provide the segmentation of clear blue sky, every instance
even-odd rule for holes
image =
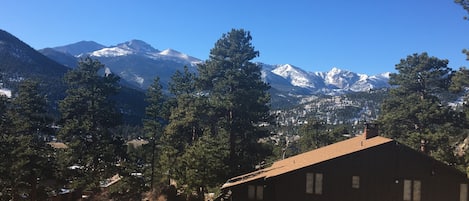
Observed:
[[[239,0],[233,1],[221,0],[81,0],[3,0],[0,5],[0,28],[13,34],[36,49],[65,45],[84,40],[90,40],[106,45],[113,45],[133,39],[140,39],[161,50],[171,48],[201,59],[207,59],[211,48],[218,39],[233,28],[243,28],[251,32],[253,39],[252,43],[260,53],[260,57],[254,60],[270,64],[291,64],[309,71],[326,71],[336,67],[360,73],[373,74],[394,70],[394,66],[403,58],[413,53],[427,52],[432,56],[451,61],[449,66],[456,69],[462,66],[469,66],[461,50],[469,47],[469,21],[463,20],[465,11],[451,0],[391,0],[387,1],[367,0]]]

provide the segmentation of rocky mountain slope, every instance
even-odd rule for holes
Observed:
[[[197,64],[203,61],[172,49],[168,49],[161,51],[140,40],[132,40],[112,46],[105,47],[95,42],[87,41],[53,48],[49,48],[41,50],[42,53],[58,62],[67,65],[73,64],[70,58],[78,58],[88,56],[98,59],[127,82],[141,89],[146,89],[153,81],[156,76],[159,76],[164,88],[176,70],[182,70],[184,66],[188,66],[191,71],[196,72]],[[359,74],[337,68],[333,68],[327,72],[308,72],[298,67],[288,64],[274,65],[259,63],[262,67],[264,80],[271,85],[272,103],[273,106],[280,106],[300,103],[302,98],[307,98],[312,95],[322,94],[337,95],[352,92],[369,91],[369,90],[389,87],[387,82],[389,78],[389,73],[385,73],[378,75],[370,75]]]
[[[41,50],[45,55],[59,62],[66,57],[70,58],[70,56],[74,57],[78,60],[83,57],[89,56],[98,59],[115,73],[132,85],[141,89],[145,89],[153,83],[154,79],[158,76],[165,87],[176,70],[183,70],[183,66],[187,66],[194,71],[196,64],[202,62],[200,60],[172,49],[168,49],[161,51],[154,48],[150,45],[140,40],[131,40],[129,41],[108,47],[101,46],[94,42],[80,43],[76,43],[59,47],[49,48],[56,52]],[[55,57],[61,53],[63,57]]]
[[[45,56],[32,48],[28,45],[6,31],[0,30],[0,93],[4,94],[8,96],[12,96],[16,93],[19,82],[25,79],[34,79],[40,81],[40,87],[43,92],[46,93],[50,108],[52,114],[57,114],[58,102],[65,97],[66,84],[63,81],[63,76],[71,69],[59,63],[61,60],[55,61]],[[133,89],[122,85],[120,93],[114,98],[119,108],[124,114],[124,119],[129,123],[140,123],[133,120],[140,120],[144,112],[144,94],[142,91]],[[61,53],[60,59],[64,55],[70,55]],[[55,49],[53,52],[58,53]]]
[[[168,49],[161,51],[142,41],[134,40],[107,47],[91,41],[85,41],[59,47],[42,49],[41,54],[18,39],[5,31],[0,31],[0,93],[11,95],[15,93],[15,85],[23,79],[34,77],[40,79],[45,90],[56,108],[57,103],[64,95],[65,87],[62,82],[62,77],[70,68],[74,68],[81,57],[88,56],[98,59],[115,73],[122,77],[124,86],[121,94],[116,99],[120,105],[122,111],[129,116],[138,116],[143,114],[144,98],[143,90],[151,84],[156,76],[160,77],[165,87],[174,71],[181,70],[185,65],[195,72],[197,64],[203,61],[172,49]],[[262,68],[263,79],[271,85],[272,109],[289,108],[282,112],[300,111],[308,117],[309,113],[324,113],[331,122],[348,121],[344,119],[338,119],[336,113],[319,110],[311,110],[311,108],[326,108],[330,111],[335,110],[334,103],[340,107],[345,105],[335,103],[338,101],[327,101],[336,97],[359,92],[368,92],[387,87],[388,73],[371,76],[359,74],[333,67],[329,72],[308,72],[298,67],[289,64],[273,65],[258,63]],[[356,108],[357,104],[346,105],[348,115],[355,120],[368,113],[376,113],[377,107],[369,104],[380,104],[371,102],[366,102],[368,110],[360,110]],[[136,90],[125,86],[133,85]],[[353,98],[346,101],[353,102]]]

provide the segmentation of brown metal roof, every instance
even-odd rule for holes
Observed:
[[[259,179],[266,179],[280,175],[306,167],[353,153],[393,141],[394,140],[379,136],[378,136],[367,139],[362,135],[339,142],[304,153],[274,162],[270,167],[253,172],[233,178],[223,185],[222,188],[232,187],[240,184]]]

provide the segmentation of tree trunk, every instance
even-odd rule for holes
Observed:
[[[228,130],[229,134],[230,152],[230,165],[232,169],[237,169],[236,160],[236,148],[235,150],[236,142],[236,137],[235,133],[232,128],[233,127],[232,122],[233,124],[233,112],[234,111],[230,110],[228,112]],[[234,173],[233,171],[232,173]]]

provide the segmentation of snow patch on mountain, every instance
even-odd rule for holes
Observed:
[[[198,59],[172,49],[167,49],[160,51],[154,48],[150,45],[140,40],[132,40],[127,42],[119,44],[115,46],[103,48],[99,50],[89,53],[89,55],[96,57],[119,57],[133,55],[137,55],[141,56],[155,60],[169,60],[194,66],[202,61]]]
[[[152,47],[148,44],[142,41],[138,40],[132,40],[127,42],[119,44],[116,46],[104,48],[93,52],[89,55],[99,57],[116,57],[129,55],[134,54],[145,54],[158,53],[159,51]]]
[[[4,88],[0,88],[0,95],[3,95],[9,98],[13,97],[12,96],[12,91],[8,89]]]
[[[310,87],[312,87],[316,86],[311,82],[311,80],[308,75],[308,73],[300,69],[289,64],[284,64],[282,65],[277,65],[277,67],[273,70],[271,72],[282,77],[286,79],[289,79],[292,85],[305,88]]]
[[[325,80],[325,84],[334,86],[340,89],[348,88],[352,85],[359,80],[360,80],[361,76],[355,73],[354,73],[334,67],[328,72],[326,74]]]
[[[165,58],[163,57],[174,58],[172,59],[187,61],[192,64],[200,63],[202,61],[198,59],[182,53],[172,49],[166,49],[160,52],[155,55],[156,56],[159,58]]]
[[[389,79],[389,73],[385,73],[371,76],[352,72],[335,67],[327,72],[307,72],[299,68],[289,64],[273,65],[261,64],[265,72],[262,79],[273,81],[272,75],[278,76],[282,78],[290,84],[291,92],[295,92],[294,88],[296,87],[296,93],[299,94],[306,92],[329,94],[337,94],[344,93],[348,91],[366,91],[385,87],[389,87],[388,81]],[[290,88],[284,84],[280,86],[284,89]],[[299,90],[300,88],[304,90]]]
[[[364,91],[386,87],[388,87],[389,73],[380,74],[371,76],[352,72],[335,67],[326,72],[308,72],[300,68],[290,64],[284,64],[272,65],[260,63],[255,64],[262,66],[262,78],[265,82],[270,84],[273,90],[277,93],[281,93],[290,97],[295,97],[299,98],[305,95],[322,94],[339,94],[354,91]],[[119,69],[117,72],[123,79],[139,85],[143,88],[148,86],[147,82],[149,82],[156,71],[160,74],[167,74],[166,69],[172,71],[178,67],[172,68],[172,66],[177,66],[181,67],[185,65],[194,68],[198,63],[202,63],[203,61],[172,49],[167,49],[160,51],[141,40],[133,40],[109,47],[106,47],[90,52],[84,54],[96,57],[106,57],[111,59],[103,59],[118,67],[109,66],[112,70]],[[145,65],[133,66],[137,63],[140,63],[141,60]],[[122,57],[122,61],[118,57]]]
[[[158,54],[160,55],[167,56],[177,57],[186,59],[190,58],[188,56],[177,51],[172,49],[167,49],[162,51]]]
[[[91,56],[100,57],[113,57],[124,56],[132,54],[134,54],[131,50],[120,48],[122,47],[112,47],[108,48],[104,48],[100,50],[95,51],[90,54]]]
[[[133,72],[125,71],[123,71],[119,73],[119,76],[125,79],[125,80],[132,81],[136,83],[141,87],[143,86],[145,80],[146,79]]]

